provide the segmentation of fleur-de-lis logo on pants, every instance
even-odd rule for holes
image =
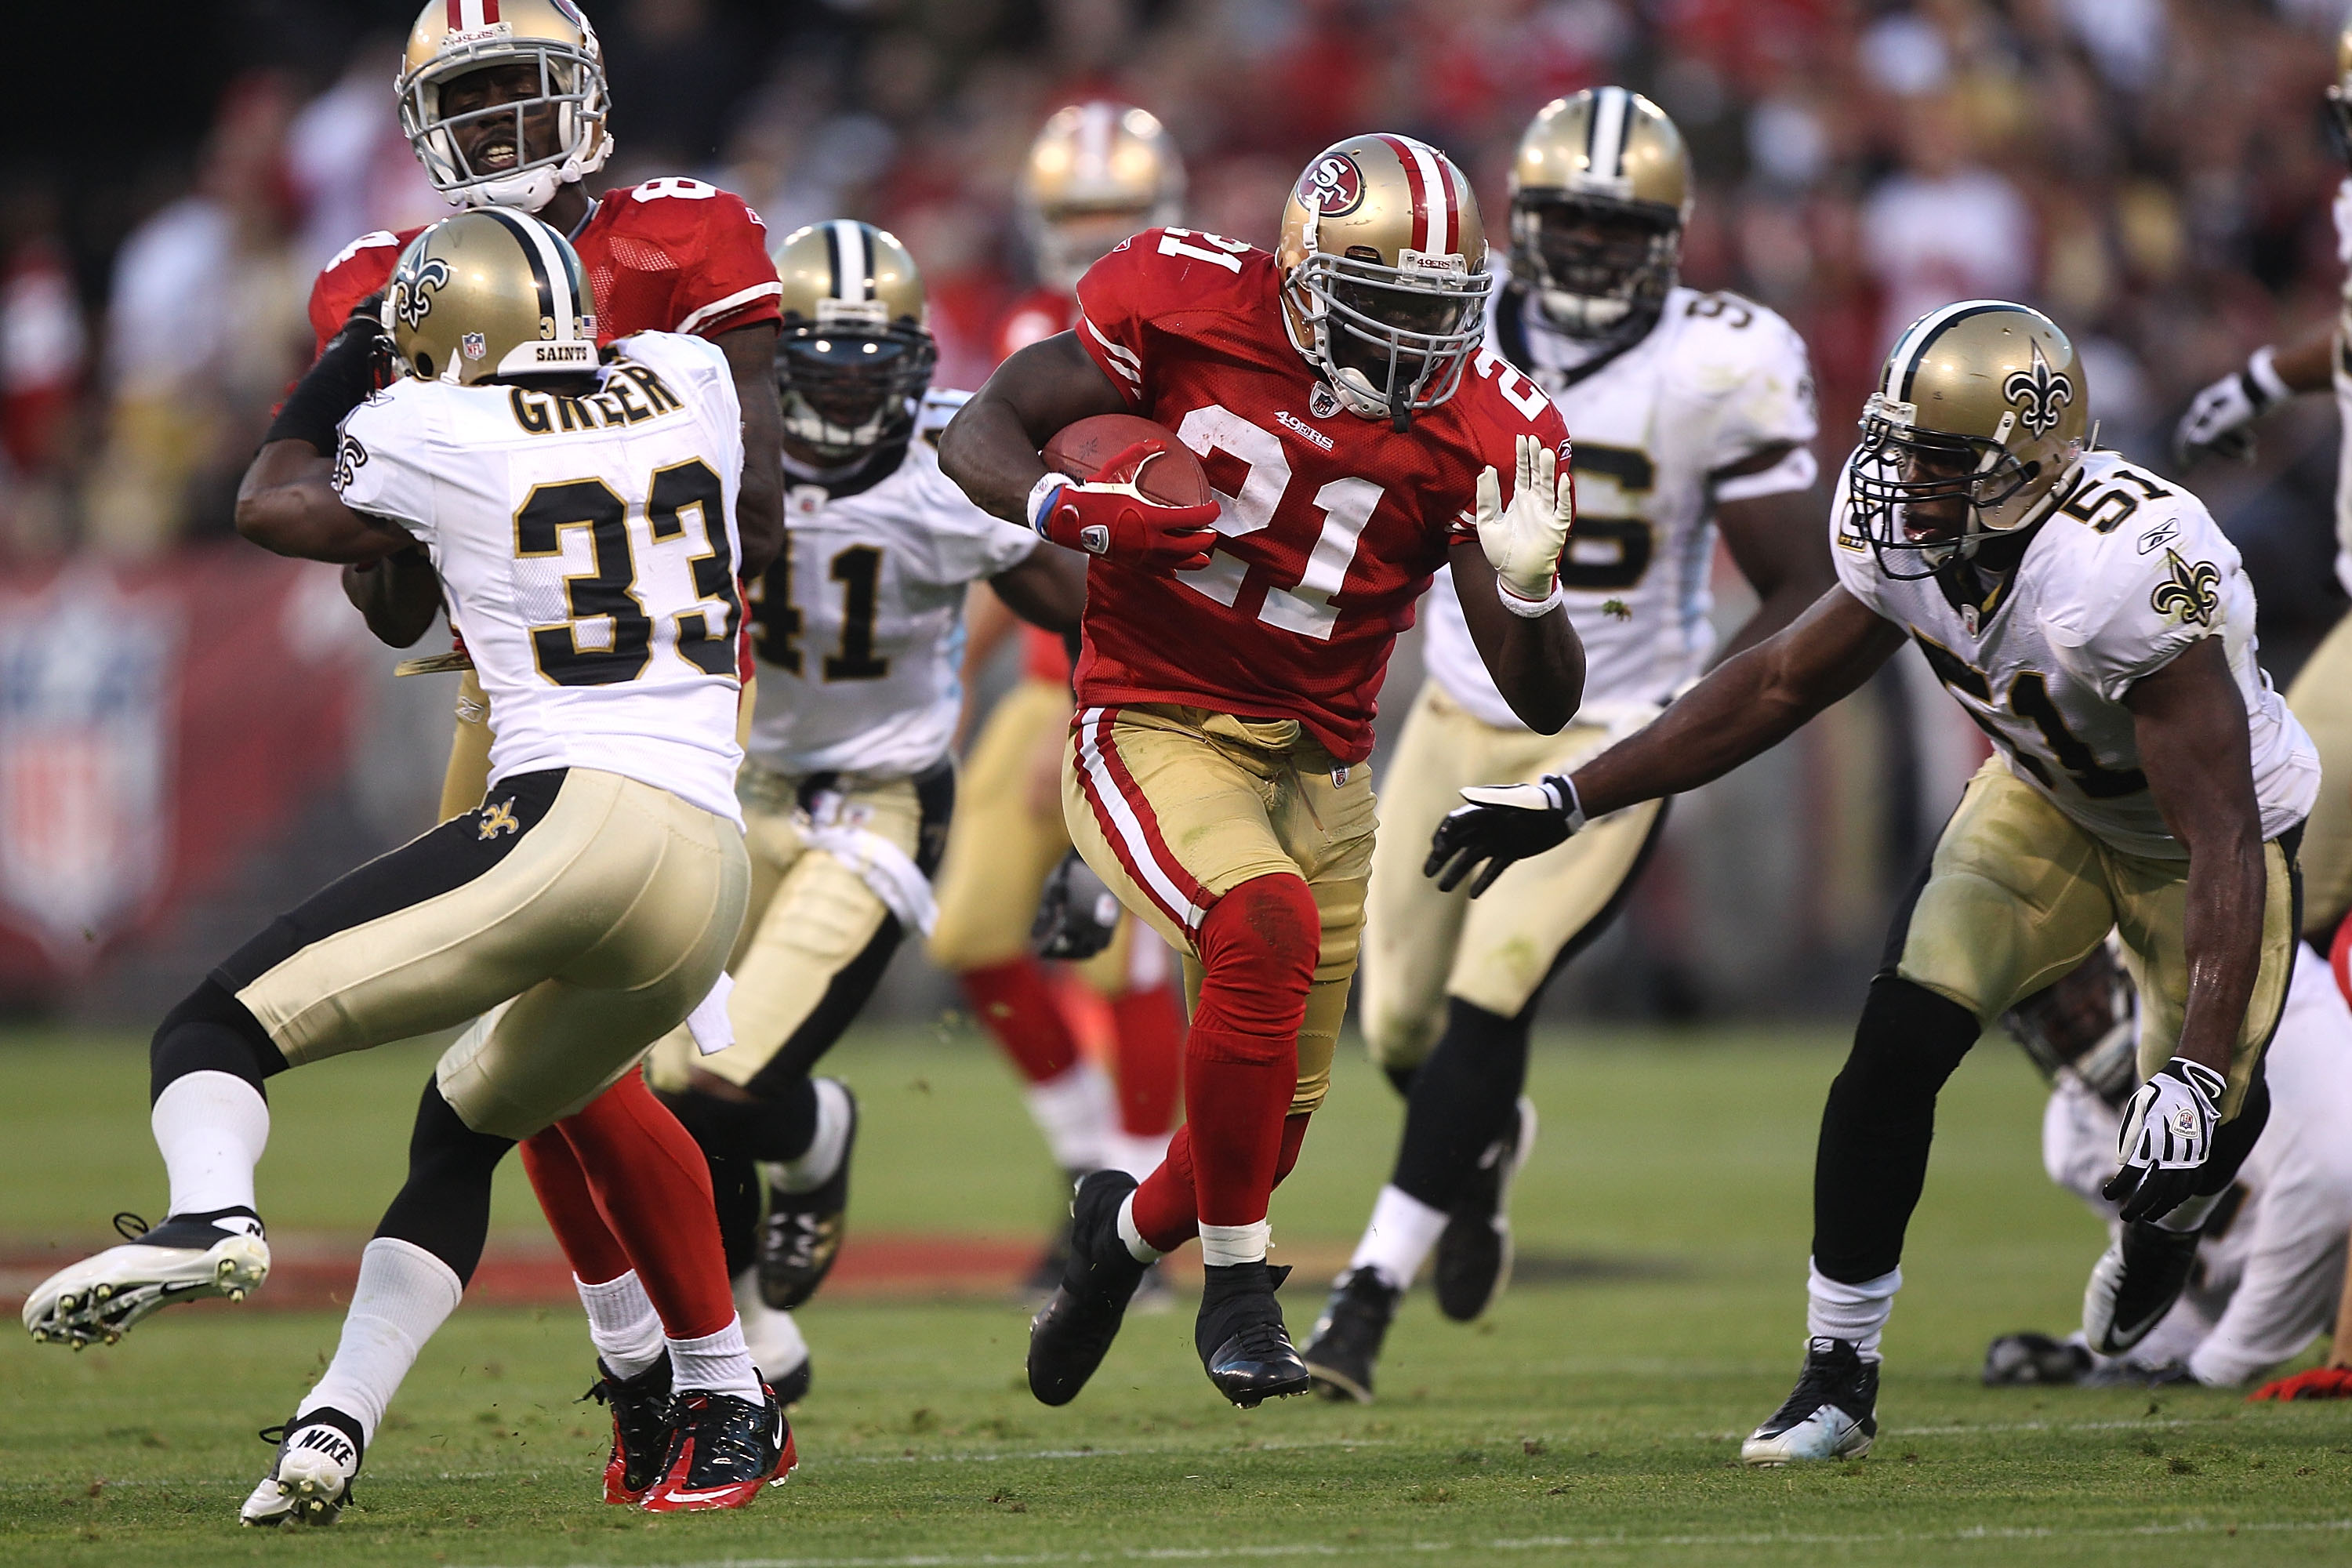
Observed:
[[[2187,563],[2178,552],[2168,547],[2164,553],[2168,574],[2151,593],[2151,607],[2160,615],[2177,615],[2182,623],[2210,627],[2220,606],[2218,592],[2219,571],[2211,562]]]
[[[2030,367],[2013,372],[2002,382],[2002,396],[2017,407],[2019,420],[2036,438],[2044,435],[2060,421],[2062,408],[2074,402],[2075,389],[2070,378],[2051,369],[2038,341],[2032,343]]]
[[[500,834],[518,835],[520,831],[519,820],[514,816],[514,801],[510,798],[494,805],[486,805],[481,808],[478,837],[482,842],[492,839]]]

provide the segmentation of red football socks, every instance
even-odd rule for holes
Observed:
[[[1138,1232],[1147,1244],[1161,1253],[1171,1252],[1197,1236],[1199,1222],[1189,1130],[1181,1127],[1173,1137],[1163,1163],[1147,1177],[1135,1194],[1132,1215]],[[1293,1113],[1284,1119],[1275,1178],[1276,1187],[1296,1166],[1312,1113]]]
[[[1048,1081],[1068,1071],[1078,1060],[1077,1044],[1062,1013],[1050,981],[1039,960],[1025,955],[1000,964],[963,972],[960,978],[966,998],[979,1020],[993,1036],[1026,1079],[1033,1084]]]
[[[520,1143],[520,1158],[534,1192],[574,1276],[588,1285],[606,1283],[631,1270],[631,1261],[599,1214],[588,1180],[559,1124],[548,1127]]]
[[[1182,1071],[1185,1035],[1181,1002],[1174,984],[1165,984],[1129,992],[1112,1000],[1117,1091],[1122,1131],[1137,1137],[1155,1137],[1168,1131],[1174,1119]]]

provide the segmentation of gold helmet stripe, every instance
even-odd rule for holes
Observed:
[[[1908,330],[1889,357],[1885,394],[1901,403],[1909,403],[1921,363],[1936,341],[1951,327],[1973,316],[1998,310],[2013,310],[2017,307],[2006,301],[1978,300],[1953,302],[1924,316]],[[1899,389],[1894,384],[1898,365],[1902,381]]]
[[[1443,154],[1416,139],[1384,133],[1377,137],[1397,154],[1408,183],[1413,219],[1414,249],[1432,256],[1451,254],[1458,248],[1455,189]]]
[[[866,240],[864,226],[858,220],[836,219],[827,225],[829,258],[833,273],[833,296],[845,302],[863,302],[874,299],[873,264]]]
[[[1620,87],[1605,86],[1596,90],[1593,107],[1588,118],[1587,156],[1589,178],[1619,182],[1625,177],[1622,166],[1631,100],[1627,90]]]

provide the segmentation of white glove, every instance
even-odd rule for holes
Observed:
[[[2158,1218],[2189,1195],[2192,1182],[2184,1174],[2200,1168],[2210,1156],[2220,1121],[2219,1101],[2228,1088],[2224,1077],[2205,1065],[2174,1056],[2136,1091],[2122,1118],[2116,1148],[2122,1169],[2102,1189],[2106,1199],[2123,1204],[2122,1217],[2127,1221]]]
[[[2260,416],[2293,394],[2274,370],[2274,350],[2267,345],[2254,352],[2246,366],[2223,377],[2199,392],[2177,426],[2174,440],[2177,459],[2184,466],[2205,453],[2242,461],[2252,461],[2255,447],[2252,425]]]
[[[1496,573],[1502,603],[1516,613],[1532,617],[1549,611],[1559,595],[1558,563],[1574,520],[1573,485],[1569,476],[1559,472],[1558,455],[1539,438],[1522,435],[1516,439],[1516,485],[1507,508],[1502,503],[1498,473],[1491,465],[1483,470],[1477,481],[1475,519],[1479,542]]]

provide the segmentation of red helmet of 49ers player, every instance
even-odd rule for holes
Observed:
[[[1302,174],[1286,205],[1276,258],[1283,270],[1284,315],[1292,343],[1324,375],[1347,408],[1365,418],[1390,417],[1401,432],[1413,415],[1437,407],[1453,396],[1468,359],[1480,343],[1491,280],[1484,226],[1467,181],[1447,157],[1423,142],[1400,135],[1375,133],[1349,138],[1318,154]]]

